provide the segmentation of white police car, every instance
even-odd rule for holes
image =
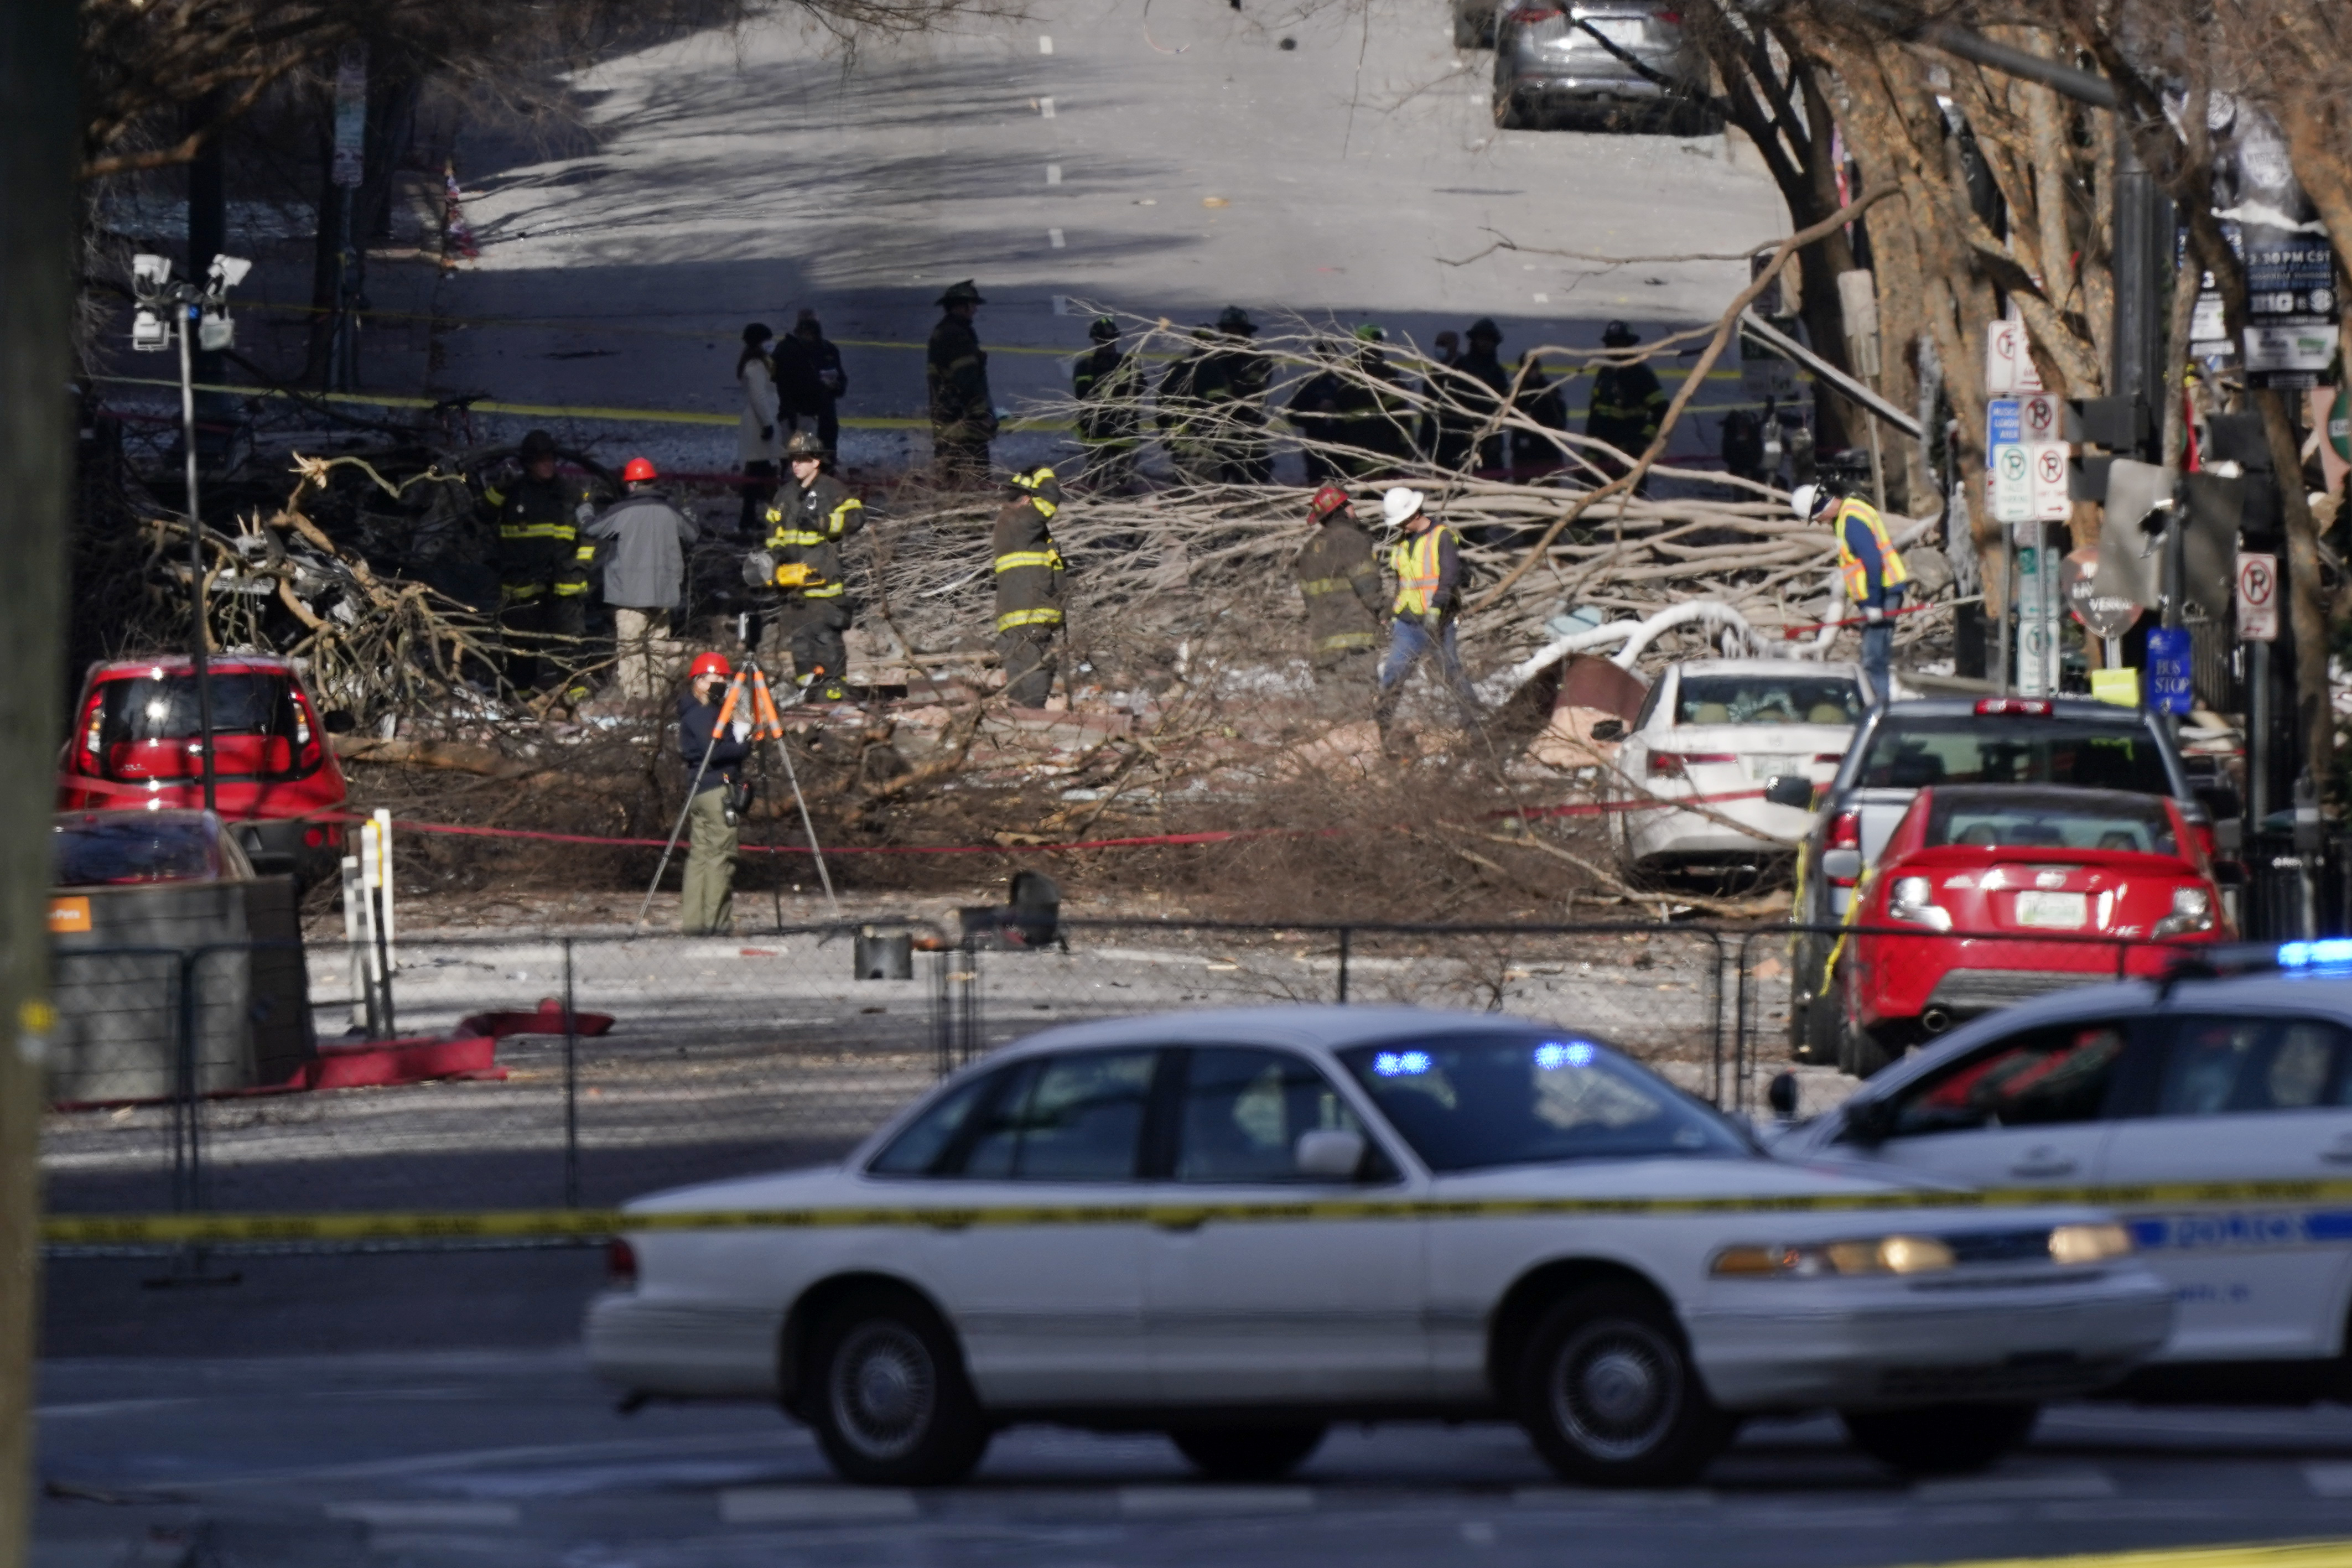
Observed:
[[[1884,1071],[1842,1107],[1777,1139],[1774,1152],[1809,1163],[1843,1157],[1976,1186],[2107,1205],[2126,1218],[2145,1261],[2174,1287],[2179,1306],[2174,1336],[2162,1355],[2122,1386],[2135,1396],[2307,1401],[2352,1395],[2347,1326],[2352,1312],[2352,942],[2218,950],[2169,987],[2144,981],[2066,991],[1979,1018]]]
[[[2170,1300],[2104,1212],[2039,1203],[1990,1212],[1877,1173],[1808,1168],[1765,1156],[1743,1128],[1589,1039],[1495,1016],[1303,1005],[1149,1016],[1046,1031],[946,1081],[837,1168],[713,1184],[638,1201],[614,1255],[618,1286],[591,1305],[585,1342],[598,1373],[635,1396],[771,1398],[814,1426],[834,1468],[855,1481],[936,1484],[968,1473],[996,1427],[1022,1420],[1166,1432],[1202,1469],[1233,1479],[1278,1476],[1305,1458],[1334,1419],[1516,1418],[1561,1474],[1585,1481],[1663,1484],[1696,1476],[1749,1413],[1836,1408],[1864,1447],[1905,1468],[1983,1465],[2030,1430],[2038,1401],[2107,1384],[2164,1343]]]

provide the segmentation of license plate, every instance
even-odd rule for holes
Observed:
[[[2088,910],[2086,894],[2082,892],[2024,890],[2016,894],[2015,919],[2019,926],[2049,929],[2077,930],[2087,924]]]
[[[1797,773],[1800,770],[1800,758],[1792,755],[1751,755],[1746,759],[1750,778],[1757,780],[1768,780],[1773,777]]]

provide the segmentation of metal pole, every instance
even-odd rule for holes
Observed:
[[[198,305],[190,300],[177,306],[185,462],[186,511],[189,525],[192,608],[192,661],[199,704],[203,802],[207,813],[216,810],[214,716],[208,662],[208,634],[205,565],[198,492],[198,458],[191,336],[200,314]]]
[[[564,1201],[567,1207],[577,1207],[580,1202],[577,1073],[577,1032],[574,999],[573,938],[563,938],[563,1002],[565,1034],[564,1060]]]
[[[1341,1005],[1347,1004],[1349,999],[1349,970],[1351,942],[1351,928],[1342,926],[1339,933],[1339,948],[1337,994],[1337,1002]]]
[[[2012,670],[2011,646],[2011,619],[2016,601],[2016,581],[2011,525],[2004,522],[1998,525],[2000,531],[2000,570],[2003,587],[2002,603],[1998,621],[1998,691],[2006,697],[2011,690]]]

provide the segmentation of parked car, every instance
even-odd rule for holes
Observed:
[[[54,885],[63,889],[172,882],[252,881],[257,873],[233,834],[218,817],[198,809],[82,811],[58,814],[53,828]]]
[[[1659,130],[1684,135],[1717,133],[1722,122],[1710,100],[1712,74],[1705,54],[1688,34],[1672,0],[1510,0],[1497,6],[1493,34],[1496,55],[1493,109],[1496,124],[1507,129],[1545,129],[1559,123]]]
[[[2160,976],[2179,960],[2181,944],[2211,944],[2231,938],[2210,856],[2173,800],[2158,795],[2045,786],[1955,785],[1920,789],[1860,888],[1843,976],[1845,1034],[1840,1060],[1862,1078],[1962,1020],[2050,991],[2134,975]]]
[[[2147,1263],[2171,1285],[2179,1304],[2175,1332],[2162,1353],[2119,1386],[2125,1395],[2239,1403],[2352,1398],[2352,1218],[2339,1192],[2352,1157],[2352,942],[2315,942],[2276,949],[2271,972],[2163,984],[2134,980],[2050,994],[1969,1023],[1871,1080],[1841,1107],[1786,1132],[1775,1152],[1810,1165],[1843,1159],[1988,1188],[2093,1190],[2123,1213]],[[2217,969],[2240,949],[2196,955]]]
[[[320,717],[290,663],[274,657],[235,655],[210,659],[216,808],[258,871],[315,880],[331,873],[341,858],[342,831],[333,819],[346,805],[346,786]],[[61,757],[58,809],[201,809],[205,804],[198,693],[190,658],[177,656],[99,664],[85,678],[73,730]]]
[[[1678,1483],[1698,1474],[1748,1412],[1837,1408],[1864,1448],[1907,1469],[1985,1465],[2030,1430],[2036,1404],[2110,1383],[2164,1342],[2170,1303],[2103,1212],[2071,1205],[1958,1207],[1858,1169],[1827,1173],[1766,1156],[1744,1127],[1580,1034],[1495,1016],[1372,1007],[1295,1006],[1137,1017],[1048,1030],[951,1077],[835,1168],[712,1184],[637,1200],[614,1254],[618,1284],[590,1306],[584,1339],[594,1369],[631,1396],[761,1399],[811,1425],[835,1471],[856,1482],[929,1485],[967,1474],[997,1428],[1023,1421],[1166,1432],[1203,1471],[1266,1479],[1299,1464],[1334,1420],[1512,1417],[1563,1477],[1609,1484]]]
[[[1619,860],[1635,872],[1754,876],[1787,862],[1810,826],[1810,786],[1833,779],[1867,705],[1859,666],[1778,659],[1697,659],[1669,667],[1649,694],[1620,748],[1606,797],[1621,805],[1654,798],[1702,800],[1706,812],[1634,808],[1612,810],[1607,817]],[[1802,798],[1790,805],[1762,796],[1780,781],[1794,781]]]
[[[1834,1063],[1843,1037],[1840,998],[1830,968],[1838,941],[1832,930],[1846,915],[1860,879],[1876,859],[1921,787],[1951,784],[2060,784],[2158,795],[2173,800],[2201,855],[2213,855],[2212,817],[2198,796],[2161,720],[2147,711],[2087,700],[1993,697],[1901,700],[1870,710],[1832,783],[1810,792],[1816,814],[1799,847],[1791,922],[1803,929],[1792,941],[1790,1049],[1798,1062]],[[1808,792],[1803,784],[1785,779],[1767,795],[1790,805]]]

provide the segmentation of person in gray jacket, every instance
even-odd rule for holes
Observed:
[[[660,695],[652,645],[681,598],[685,584],[685,548],[698,537],[698,527],[652,489],[658,476],[653,463],[641,457],[630,459],[622,472],[628,494],[587,524],[584,534],[599,542],[604,567],[604,600],[615,614],[618,662],[615,680],[623,699],[646,701]]]

